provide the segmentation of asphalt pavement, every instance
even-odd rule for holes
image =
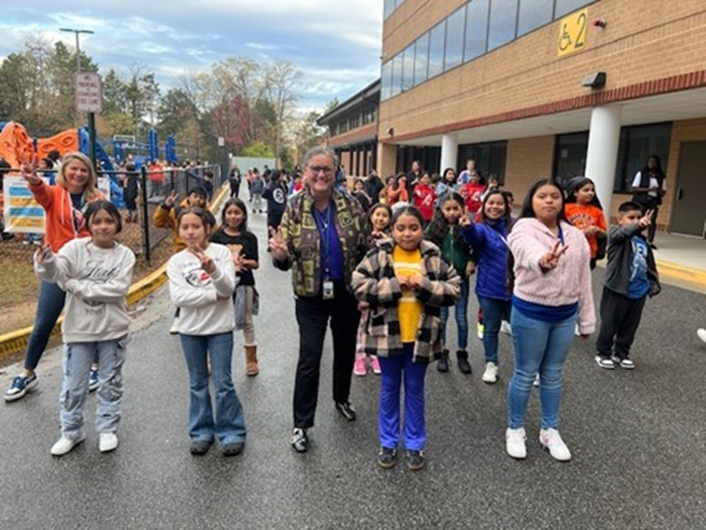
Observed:
[[[354,378],[351,400],[358,410],[358,421],[347,423],[334,409],[331,394],[331,340],[325,346],[319,403],[309,454],[296,454],[289,445],[293,387],[298,340],[289,275],[273,269],[265,250],[265,215],[250,221],[260,239],[261,267],[255,274],[261,296],[261,312],[256,321],[261,371],[255,378],[245,377],[242,335],[237,334],[233,377],[246,414],[248,435],[244,454],[227,459],[214,450],[202,458],[190,455],[187,428],[188,382],[178,337],[168,334],[173,309],[165,287],[153,296],[136,318],[125,369],[126,390],[117,451],[101,455],[93,425],[95,396],[87,403],[87,441],[62,459],[48,453],[58,436],[58,403],[61,349],[49,350],[39,366],[40,385],[22,401],[0,405],[0,529],[112,529],[429,528],[706,529],[706,384],[706,347],[695,335],[696,328],[706,326],[706,296],[667,286],[657,298],[648,301],[634,349],[635,371],[602,371],[593,360],[593,342],[577,340],[565,369],[561,432],[574,457],[570,463],[557,463],[538,446],[539,416],[536,390],[527,414],[528,459],[518,462],[505,455],[506,389],[512,370],[511,339],[501,335],[500,380],[490,387],[480,380],[483,367],[481,341],[471,337],[472,376],[461,375],[454,362],[450,373],[440,375],[432,364],[427,376],[427,468],[413,473],[401,465],[387,471],[376,467],[378,376]],[[19,368],[11,365],[0,378],[3,392]],[[598,306],[603,270],[594,271],[595,297]],[[473,323],[477,302],[471,299],[468,319]],[[453,324],[450,347],[455,348]]]

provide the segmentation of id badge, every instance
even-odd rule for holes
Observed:
[[[326,300],[330,300],[334,298],[334,285],[332,281],[328,280],[327,280],[325,281],[324,281],[322,286],[323,292],[323,299]]]

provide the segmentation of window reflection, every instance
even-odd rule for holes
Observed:
[[[414,80],[414,87],[427,80],[428,57],[429,51],[429,33],[426,33],[416,41]]]
[[[489,4],[489,0],[474,0],[468,3],[466,15],[464,61],[468,61],[479,56],[485,54],[486,48]]]
[[[519,14],[517,36],[521,36],[531,31],[548,23],[552,20],[553,8],[554,0],[520,0]]]
[[[446,21],[443,21],[433,28],[430,34],[429,54],[428,67],[428,78],[430,79],[443,72],[445,36]]]
[[[517,0],[492,0],[491,4],[490,15],[488,43],[488,50],[490,51],[511,41],[515,38],[517,11]]]
[[[446,71],[458,66],[463,61],[465,18],[465,6],[459,9],[447,19],[446,42],[444,69]]]

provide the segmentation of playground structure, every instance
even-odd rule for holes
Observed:
[[[12,168],[19,168],[25,160],[30,160],[36,152],[37,158],[44,158],[53,150],[58,151],[62,156],[69,152],[80,151],[89,156],[91,150],[89,132],[85,129],[68,129],[48,138],[42,139],[32,139],[23,125],[13,121],[5,123],[0,122],[0,155],[9,163]],[[96,141],[95,146],[97,168],[101,174],[110,176],[111,201],[118,206],[123,206],[122,188],[117,178],[116,171],[110,158],[101,144]],[[138,149],[149,151],[149,159],[159,159],[159,149],[157,131],[149,130],[149,144],[140,144],[133,142],[129,144],[115,140],[113,142],[117,160],[122,160],[125,155],[125,148]],[[165,148],[166,159],[171,163],[176,163],[176,144],[174,136],[169,136]],[[144,161],[145,157],[141,157],[138,163]]]

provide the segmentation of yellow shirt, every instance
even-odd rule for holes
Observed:
[[[416,298],[414,290],[403,290],[401,298],[398,305],[398,310],[400,325],[401,338],[402,342],[416,342],[416,334],[423,309],[423,303]],[[396,245],[393,252],[394,271],[397,277],[409,277],[422,274],[422,257],[419,248],[412,251],[407,251]]]

